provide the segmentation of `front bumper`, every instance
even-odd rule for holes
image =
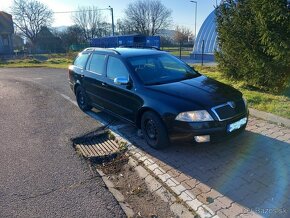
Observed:
[[[248,113],[247,113],[228,120],[222,121],[200,122],[185,122],[177,121],[175,120],[168,133],[169,133],[169,138],[173,141],[178,140],[189,142],[195,142],[197,141],[193,138],[196,136],[200,136],[209,135],[210,137],[210,142],[219,142],[238,134],[242,132],[246,127],[248,120]],[[238,129],[235,130],[231,132],[227,132],[227,126],[238,121],[245,117],[247,118],[247,122]]]

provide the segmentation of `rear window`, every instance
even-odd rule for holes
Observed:
[[[76,59],[75,58],[74,65],[80,68],[85,68],[86,63],[89,56],[89,53],[81,53],[81,55],[80,53]]]

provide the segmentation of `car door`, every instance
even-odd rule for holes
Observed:
[[[103,86],[102,87],[103,80],[105,76],[105,62],[107,57],[105,54],[97,53],[92,53],[86,67],[86,71],[83,80],[84,87],[86,91],[87,95],[88,95],[92,105],[99,107],[103,107],[104,105],[104,100],[101,94],[100,94],[102,90]]]
[[[117,77],[125,77],[130,79],[129,71],[128,69],[121,59],[113,56],[109,56],[107,62],[106,80],[103,86],[104,86],[103,90],[103,94],[106,99],[106,103],[105,108],[127,120],[134,122],[136,113],[142,102],[141,98],[139,98],[136,92],[133,81],[131,80],[129,85],[119,85],[114,83],[114,79]]]

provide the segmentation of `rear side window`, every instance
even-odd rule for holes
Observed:
[[[107,77],[113,80],[117,77],[124,77],[128,78],[129,76],[128,70],[127,69],[121,60],[117,58],[113,57],[109,57],[107,69]]]
[[[103,72],[104,67],[105,63],[106,56],[105,55],[97,54],[93,54],[91,58],[90,64],[89,66],[89,70],[98,74],[102,74]]]
[[[80,68],[85,68],[86,63],[89,56],[89,53],[81,53],[81,55],[80,53],[76,59],[75,58],[74,65]]]

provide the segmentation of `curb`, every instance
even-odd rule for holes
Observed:
[[[197,217],[206,218],[213,217],[218,218],[218,216],[206,205],[201,202],[191,193],[179,182],[177,181],[171,176],[164,171],[159,165],[155,163],[149,158],[139,149],[132,145],[128,148],[130,154],[139,161],[143,163],[146,169],[151,172],[154,176],[164,184],[162,187],[171,191],[178,199],[182,200],[185,205],[192,210],[199,216]]]
[[[133,167],[139,178],[144,180],[147,187],[152,194],[157,195],[162,199],[162,201],[166,202],[170,204],[170,210],[178,217],[182,218],[186,218],[195,217],[187,208],[178,202],[176,197],[175,197],[165,188],[143,167],[134,159],[130,156],[128,163],[131,167]],[[118,202],[123,210],[127,217],[131,218],[136,216],[130,205],[126,202],[124,197],[122,193],[116,189],[114,183],[112,183],[107,175],[100,169],[95,169],[100,175],[103,181],[109,190]]]
[[[129,204],[124,201],[124,197],[121,192],[116,189],[114,184],[110,181],[107,175],[103,173],[103,171],[99,169],[96,169],[97,173],[98,172],[108,189],[112,194],[118,202],[121,207],[128,218],[129,217],[134,217],[135,213],[134,212],[131,208]]]
[[[130,157],[129,156],[129,160],[128,164],[132,167],[133,167],[135,171],[140,179],[144,180],[145,183],[150,192],[159,196],[162,200],[162,201],[166,202],[170,204],[170,210],[177,216],[175,217],[186,218],[195,217],[195,215],[190,212],[188,208],[187,208],[179,202],[178,203],[178,199],[169,192],[165,186],[164,188],[161,183],[157,181],[155,177],[150,174],[151,173],[141,165],[134,158]]]
[[[259,118],[267,121],[273,123],[277,124],[281,126],[282,124],[282,126],[290,128],[290,120],[286,118],[281,117],[273,114],[261,111],[251,108],[249,108],[250,114],[251,115],[257,118]]]

